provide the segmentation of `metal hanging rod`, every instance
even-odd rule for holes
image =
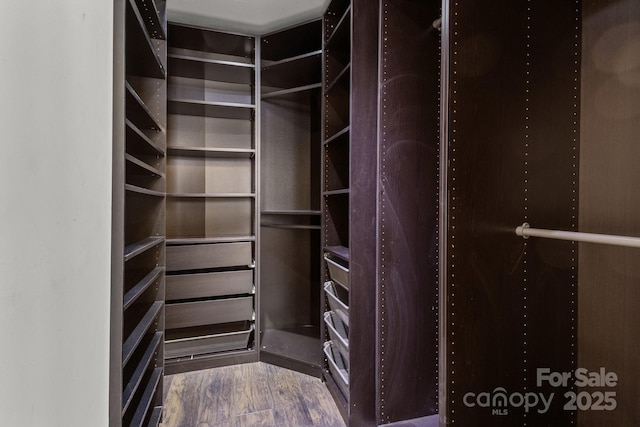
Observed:
[[[538,237],[572,241],[605,244],[620,246],[640,248],[640,238],[614,235],[597,234],[593,233],[576,232],[542,229],[530,228],[529,224],[525,222],[514,230],[516,234],[526,239],[531,236]]]

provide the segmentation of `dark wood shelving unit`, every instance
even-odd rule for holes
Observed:
[[[162,380],[164,365],[164,328],[165,256],[166,130],[166,2],[162,0],[125,0],[116,11],[124,30],[123,37],[119,39],[122,57],[122,80],[114,85],[121,88],[122,94],[116,98],[122,102],[116,128],[123,132],[114,137],[114,233],[115,247],[121,247],[119,255],[114,250],[112,289],[112,340],[113,344],[110,401],[110,425],[121,427],[159,425],[163,400]]]
[[[319,337],[320,321],[319,303],[320,289],[319,270],[320,258],[320,154],[322,43],[321,20],[314,21],[277,31],[261,37],[261,101],[260,202],[261,210],[260,233],[261,339],[260,360],[317,376],[321,375],[322,351]]]
[[[439,95],[439,34],[431,34],[431,23],[440,16],[439,4],[413,3],[398,1],[332,0],[324,16],[323,133],[322,151],[323,177],[322,247],[324,255],[322,308],[326,313],[321,332],[324,348],[323,376],[349,426],[374,426],[433,415],[437,412],[438,380],[437,363],[437,321],[438,293],[437,260],[430,256],[427,245],[438,233],[438,197]],[[393,392],[400,383],[409,393]]]
[[[167,278],[166,361],[167,371],[173,373],[234,363],[258,361],[258,338],[254,333],[258,323],[256,296],[257,194],[256,159],[259,148],[255,127],[257,89],[255,37],[226,33],[179,24],[170,23],[168,32],[169,46],[168,78],[169,82],[167,172]],[[237,278],[227,283],[222,280],[231,275]]]

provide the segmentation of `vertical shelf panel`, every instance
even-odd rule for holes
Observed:
[[[379,193],[378,250],[379,257],[378,334],[378,369],[381,407],[379,423],[383,424],[437,414],[438,400],[438,254],[439,128],[439,112],[440,34],[431,24],[440,17],[440,5],[436,3],[409,3],[404,1],[388,0],[383,3],[382,14],[385,18],[380,35],[384,42],[381,52],[381,67],[385,70],[380,80],[379,153],[380,170],[378,180]],[[413,393],[396,393],[394,384],[401,384]],[[427,34],[419,38],[415,34]]]

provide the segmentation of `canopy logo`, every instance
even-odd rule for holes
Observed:
[[[613,372],[607,372],[605,368],[601,368],[597,371],[591,372],[583,368],[568,372],[555,372],[548,368],[538,368],[536,374],[536,387],[550,386],[554,388],[563,387],[570,387],[574,388],[564,393],[565,402],[563,406],[563,410],[572,411],[580,410],[611,411],[617,407],[616,391],[606,390],[617,386],[618,378],[617,374]],[[508,415],[509,408],[523,408],[526,413],[534,410],[541,414],[548,413],[556,393],[546,393],[532,391],[508,393],[504,387],[496,387],[493,391],[476,393],[468,392],[463,397],[463,404],[470,408],[477,407],[490,409],[493,415]],[[605,390],[575,392],[576,388],[597,388]]]
[[[550,393],[547,397],[542,393],[528,392],[522,393],[516,392],[508,394],[506,388],[498,387],[491,392],[482,392],[477,394],[472,392],[466,393],[463,398],[463,403],[468,407],[474,407],[491,408],[492,415],[508,415],[508,407],[517,408],[524,407],[525,412],[535,409],[538,413],[542,414],[546,413],[549,409],[555,393]]]

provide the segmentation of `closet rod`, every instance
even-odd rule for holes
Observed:
[[[614,235],[597,234],[593,233],[576,232],[542,229],[530,228],[529,224],[525,222],[514,230],[516,234],[526,239],[531,236],[536,237],[583,242],[606,244],[620,246],[633,247],[640,248],[640,238]]]

